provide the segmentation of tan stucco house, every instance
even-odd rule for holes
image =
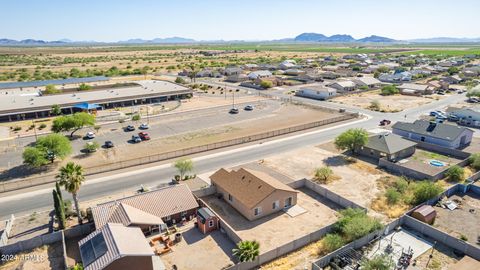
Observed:
[[[295,190],[266,173],[254,170],[242,168],[236,170],[228,171],[222,168],[210,176],[211,182],[216,188],[218,194],[222,195],[223,199],[238,211],[246,218],[252,221],[279,211],[285,208],[289,208],[297,203],[297,195],[298,191]]]

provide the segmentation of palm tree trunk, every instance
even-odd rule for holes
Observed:
[[[82,224],[82,219],[80,214],[80,210],[78,200],[77,193],[75,192],[76,193],[72,193],[72,195],[74,202],[76,211],[79,224]]]

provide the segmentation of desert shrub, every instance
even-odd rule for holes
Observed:
[[[341,216],[335,225],[334,230],[342,235],[346,241],[351,241],[362,237],[367,234],[382,228],[382,225],[379,220],[369,217],[362,209],[354,208],[350,208],[340,211]]]
[[[338,249],[338,248],[342,247],[345,243],[342,237],[338,234],[334,233],[329,233],[331,234],[328,234],[324,237],[323,242],[326,252],[330,253],[331,252]]]
[[[317,168],[315,171],[315,179],[322,183],[326,183],[331,178],[333,174],[333,170],[330,167],[326,166],[325,167]]]
[[[408,182],[405,178],[399,177],[401,178],[397,178],[394,183],[394,186],[397,191],[404,194],[408,187]]]
[[[383,95],[394,95],[399,93],[399,90],[397,89],[395,85],[387,85],[383,87],[382,86],[381,93]]]
[[[443,190],[439,185],[430,181],[422,181],[418,183],[417,183],[414,190],[413,197],[413,203],[418,204],[419,204],[435,197],[439,195]]]
[[[43,123],[41,124],[40,124],[39,128],[40,130],[45,128],[48,126],[44,123]]]
[[[474,153],[476,154],[472,154],[469,158],[469,162],[470,166],[476,170],[480,170],[480,153]]]
[[[378,100],[375,100],[371,101],[369,108],[372,110],[376,111],[380,111],[381,109],[381,105],[379,101]]]
[[[397,204],[401,197],[401,193],[394,188],[388,188],[385,193],[385,195],[387,199],[388,204]]]
[[[361,263],[361,269],[366,270],[387,270],[394,269],[395,264],[392,260],[387,254],[382,254],[384,255],[377,255],[371,259],[363,259]]]
[[[465,173],[463,168],[457,165],[453,165],[455,166],[451,166],[447,171],[445,175],[450,181],[457,182],[461,182],[465,180]]]

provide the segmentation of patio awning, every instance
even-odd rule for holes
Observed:
[[[82,109],[83,110],[90,110],[100,108],[102,108],[103,107],[97,104],[93,104],[86,102],[82,103],[81,103],[74,106],[74,108]]]

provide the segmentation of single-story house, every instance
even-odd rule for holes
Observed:
[[[212,185],[216,187],[217,193],[221,195],[225,201],[238,211],[247,219],[252,221],[279,211],[285,208],[289,208],[297,203],[297,191],[266,173],[254,170],[242,168],[236,170],[228,171],[222,168],[210,176]]]
[[[458,84],[464,80],[458,75],[454,75],[452,76],[447,76],[440,79],[442,81],[446,82],[450,84]]]
[[[256,70],[260,67],[256,64],[246,64],[242,67],[244,67],[244,69],[249,70]]]
[[[228,67],[224,69],[223,73],[225,76],[229,76],[242,74],[243,70],[241,68],[237,67]]]
[[[256,84],[261,85],[262,82],[269,82],[271,83],[273,87],[278,86],[284,85],[283,84],[284,82],[282,78],[273,76],[269,76],[271,77],[264,77],[255,79],[254,82]]]
[[[472,130],[464,127],[460,127],[453,125],[426,121],[424,120],[417,120],[413,123],[403,122],[398,122],[393,125],[392,128],[393,133],[409,139],[411,140],[420,141],[445,147],[454,149],[463,147],[470,144],[472,139],[473,134]]]
[[[151,248],[139,227],[126,227],[121,224],[113,223],[107,223],[102,228],[95,231],[90,234],[78,242],[82,263],[85,270],[114,270],[118,269],[133,270],[140,269],[151,270],[155,269],[162,270],[166,270],[165,266],[158,256],[155,256],[152,247]]]
[[[410,156],[414,154],[416,149],[416,143],[412,141],[405,139],[398,135],[387,133],[382,134],[377,134],[369,137],[367,144],[363,146],[356,150],[356,152],[364,156],[374,158],[376,159],[385,158],[389,161],[394,162],[405,158]]]
[[[464,125],[477,127],[480,126],[480,107],[465,107],[463,108],[450,108],[446,111],[451,115],[453,115],[457,117],[460,124]]]
[[[287,75],[292,75],[296,76],[297,75],[301,75],[307,73],[303,70],[299,69],[287,69],[284,74]]]
[[[337,92],[337,90],[333,88],[324,86],[322,85],[311,85],[313,86],[309,86],[303,87],[296,91],[295,95],[299,96],[304,97],[321,100],[326,100],[335,96]]]
[[[339,81],[329,84],[328,86],[336,89],[339,91],[344,92],[351,91],[355,90],[356,86],[356,85],[353,81],[347,80],[343,81]]]
[[[373,77],[360,77],[353,79],[353,81],[358,87],[362,87],[365,86],[371,89],[376,88],[378,88],[381,84],[381,82],[377,79]]]
[[[179,184],[166,187],[153,191],[143,193],[105,203],[92,207],[92,215],[94,220],[95,228],[98,230],[108,223],[119,223],[125,226],[133,226],[140,227],[144,234],[148,235],[154,232],[160,231],[167,225],[171,225],[182,222],[184,220],[192,220],[196,214],[196,210],[199,206],[197,201],[186,184]]]
[[[254,80],[260,78],[268,77],[272,76],[272,73],[270,71],[266,70],[257,70],[259,71],[254,71],[249,73],[248,76],[249,79]]]
[[[378,79],[382,82],[386,82],[391,83],[407,81],[411,81],[412,77],[412,75],[408,72],[399,72],[401,73],[389,74],[384,73],[379,75]]]
[[[249,79],[247,75],[245,74],[237,74],[235,75],[229,76],[224,80],[227,82],[231,82],[236,83],[245,81]]]
[[[397,87],[401,94],[410,95],[425,95],[432,94],[433,92],[433,88],[428,85],[422,84],[408,83],[404,83],[398,86]]]
[[[324,79],[336,79],[340,77],[341,75],[335,72],[324,72],[320,73],[321,78]]]

